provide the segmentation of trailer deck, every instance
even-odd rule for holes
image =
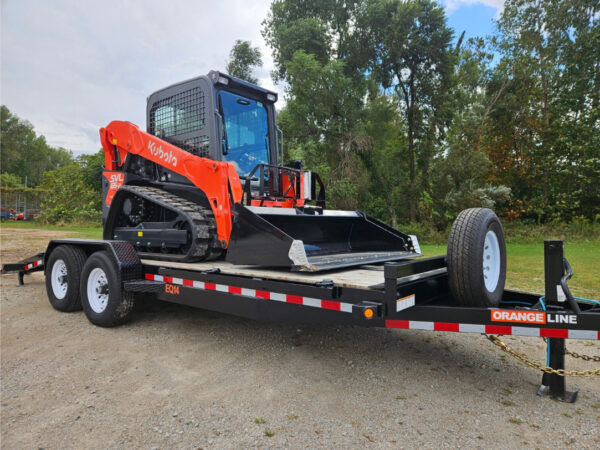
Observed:
[[[352,269],[341,269],[324,272],[293,272],[287,269],[275,268],[263,268],[255,266],[240,266],[224,261],[217,261],[186,263],[142,259],[142,265],[161,267],[167,269],[178,269],[187,271],[206,272],[218,270],[222,274],[246,277],[259,277],[265,279],[315,284],[330,281],[339,286],[360,289],[377,289],[384,281],[383,266],[376,266],[368,265]]]

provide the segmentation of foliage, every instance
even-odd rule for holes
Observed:
[[[343,60],[346,64],[346,75],[355,75],[356,62],[354,59],[355,55],[356,43],[352,29],[352,24],[356,22],[356,15],[363,2],[359,0],[308,0],[300,2],[293,0],[273,0],[267,17],[263,22],[262,34],[268,45],[272,48],[276,69],[273,75],[276,80],[288,80],[286,63],[292,59],[297,50],[301,50],[314,56],[319,63],[324,64],[332,60]]]
[[[432,158],[437,149],[437,144],[449,119],[446,98],[450,90],[456,57],[451,48],[452,30],[447,27],[443,9],[431,1],[408,2],[381,0],[371,0],[358,17],[359,38],[356,42],[362,44],[362,52],[366,57],[366,68],[383,89],[391,89],[399,104],[399,111],[406,126],[406,149],[403,156],[408,160],[408,188],[405,193],[408,197],[409,219],[414,222],[417,218],[417,209],[420,193],[426,185]]]
[[[2,105],[0,109],[0,128],[1,132],[0,149],[0,166],[3,173],[11,173],[24,181],[27,176],[27,185],[34,187],[41,183],[43,174],[46,171],[65,166],[73,161],[72,153],[66,149],[58,148],[53,148],[47,145],[44,137],[36,134],[32,125],[12,114],[6,106]]]
[[[487,150],[491,160],[501,171],[491,174],[491,178],[502,179],[513,188],[514,202],[508,212],[513,217],[534,218],[538,223],[555,220],[572,220],[579,215],[592,219],[600,210],[600,99],[600,5],[597,1],[583,0],[558,0],[551,2],[536,0],[508,0],[499,23],[498,49],[502,55],[502,59],[494,71],[493,89],[506,83],[507,87],[491,117]]]
[[[0,173],[0,187],[5,188],[19,188],[24,186],[22,181],[20,177],[16,175],[8,173]]]
[[[252,72],[255,67],[262,67],[262,56],[259,47],[252,47],[251,42],[249,41],[236,40],[234,46],[232,47],[226,69],[229,74],[233,76],[254,84],[258,84],[258,80],[252,76]]]
[[[47,191],[47,195],[42,203],[42,214],[40,218],[42,222],[53,224],[60,223],[81,222],[99,222],[101,215],[101,196],[88,186],[84,181],[80,166],[76,163],[72,163],[67,166],[45,173],[41,187]]]
[[[274,78],[287,81],[288,104],[280,116],[290,157],[304,159],[308,167],[321,173],[335,206],[356,206],[394,225],[419,221],[427,228],[446,229],[461,209],[474,206],[492,207],[507,219],[530,219],[537,223],[578,221],[581,216],[590,221],[600,213],[600,4],[592,0],[507,0],[495,36],[473,38],[464,46],[461,35],[455,43],[442,9],[433,1],[367,0],[362,2],[337,0],[296,2],[292,0],[275,0],[263,25],[263,35],[272,49],[276,67]]]
[[[357,158],[353,149],[361,145],[361,141],[355,132],[357,123],[361,120],[362,98],[365,94],[364,85],[344,75],[345,63],[336,59],[323,64],[313,55],[306,54],[303,50],[299,50],[285,66],[290,85],[286,110],[280,117],[280,123],[287,141],[291,144],[290,150],[295,149],[294,157],[305,161],[308,166],[319,172],[327,184],[329,201],[332,206],[343,208],[358,208],[357,193],[360,175],[355,169]]]
[[[91,154],[83,154],[77,157],[76,161],[79,166],[79,170],[83,181],[89,188],[96,191],[99,196],[102,189],[102,173],[105,161],[104,149],[100,149],[97,153]]]

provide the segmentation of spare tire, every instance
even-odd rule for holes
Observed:
[[[447,260],[449,287],[454,298],[459,305],[470,307],[485,307],[498,306],[502,298],[506,277],[506,248],[504,235],[501,223],[496,215],[492,210],[485,208],[473,208],[462,211],[453,223],[448,241]]]

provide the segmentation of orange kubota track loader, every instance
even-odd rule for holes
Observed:
[[[358,211],[338,211],[326,209],[324,187],[317,174],[304,170],[299,160],[283,165],[283,137],[275,122],[277,94],[213,70],[208,74],[167,87],[147,97],[147,132],[128,122],[114,121],[100,131],[100,139],[105,152],[105,170],[103,174],[103,211],[104,239],[129,240],[143,257],[186,262],[224,257],[234,264],[285,267],[295,270],[316,271],[403,259],[420,255],[416,239],[398,231]]]

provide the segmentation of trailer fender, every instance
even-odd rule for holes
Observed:
[[[142,278],[142,265],[139,257],[134,247],[130,243],[123,241],[100,240],[78,239],[57,239],[50,241],[44,255],[44,264],[45,272],[48,270],[47,262],[53,250],[57,247],[63,245],[70,245],[81,249],[86,254],[86,258],[92,254],[99,251],[106,251],[111,255],[113,260],[120,275],[121,282],[125,282]],[[44,274],[48,277],[48,273]]]

